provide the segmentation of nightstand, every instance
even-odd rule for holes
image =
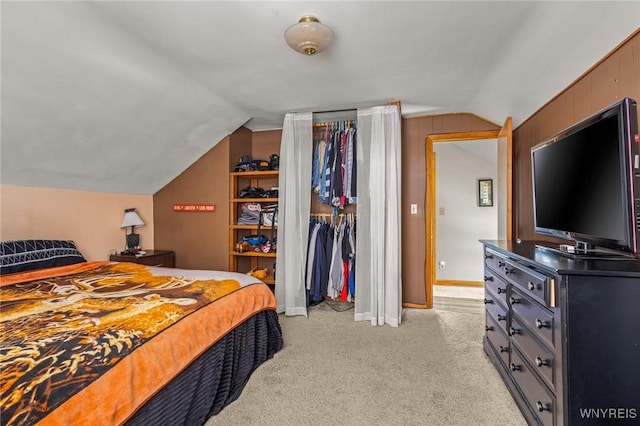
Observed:
[[[121,254],[113,254],[109,256],[109,261],[128,262],[151,266],[169,267],[171,268],[175,267],[175,255],[173,251],[163,250],[145,250],[145,255]]]

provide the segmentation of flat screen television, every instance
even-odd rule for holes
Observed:
[[[637,256],[640,252],[640,141],[638,137],[638,127],[636,102],[629,98],[625,98],[533,147],[531,151],[533,182],[534,227],[536,233],[572,241],[572,245],[558,245],[557,249],[575,256],[581,255],[585,257],[614,254],[612,252],[627,252]]]

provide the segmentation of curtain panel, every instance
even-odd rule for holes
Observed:
[[[370,321],[372,325],[380,326],[386,324],[396,327],[401,323],[402,305],[401,252],[401,131],[399,112],[395,105],[358,109],[357,168],[358,218],[356,252],[357,265],[355,280],[355,311],[354,316],[356,321]]]
[[[313,138],[312,113],[287,113],[284,120],[280,151],[279,178],[279,201],[278,248],[276,254],[276,277],[275,294],[277,302],[277,312],[288,316],[301,315],[307,316],[305,285],[305,269],[307,253],[311,194],[311,178]]]

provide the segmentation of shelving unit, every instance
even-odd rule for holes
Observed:
[[[263,269],[268,267],[268,275],[262,281],[270,285],[275,285],[274,267],[276,255],[276,251],[267,253],[253,251],[249,252],[239,252],[235,250],[235,246],[244,236],[257,233],[259,225],[251,225],[237,224],[240,213],[240,206],[244,203],[254,203],[273,204],[278,202],[278,198],[238,198],[239,190],[249,186],[260,187],[267,190],[278,186],[278,170],[263,171],[230,172],[230,199],[229,240],[230,244],[229,253],[229,270],[236,272],[247,272],[253,268]],[[264,236],[269,236],[271,228],[262,226],[260,231]]]

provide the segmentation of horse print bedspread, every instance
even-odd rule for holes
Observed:
[[[264,286],[242,285],[235,279],[201,279],[159,274],[153,268],[131,263],[90,262],[90,263],[21,274],[21,278],[3,277],[0,289],[0,378],[2,425],[44,424],[67,424],[86,421],[96,425],[95,412],[79,415],[78,410],[97,404],[101,409],[101,416],[106,424],[120,424],[153,393],[226,332],[253,312],[274,307],[270,295],[261,293]],[[229,297],[241,289],[252,293],[248,309],[246,300]],[[228,299],[215,310],[212,306],[219,299]]]

